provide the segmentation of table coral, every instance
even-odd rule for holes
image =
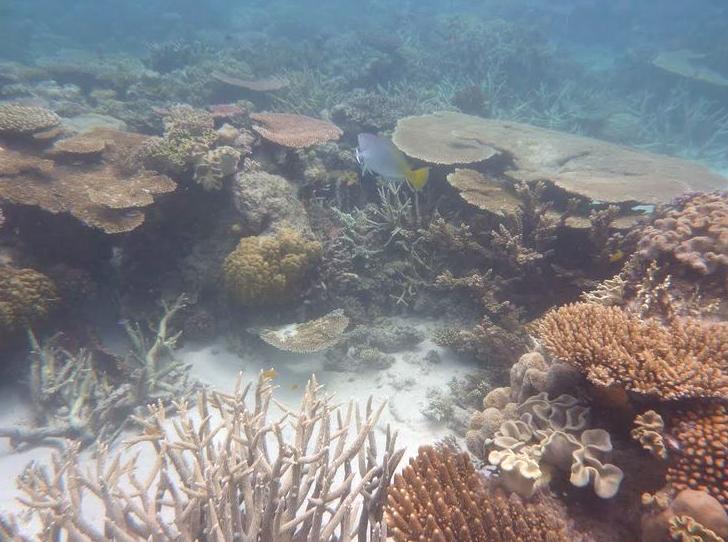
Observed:
[[[704,324],[697,320],[676,320],[666,327],[654,320],[643,321],[620,308],[587,303],[577,303],[562,307],[545,315],[539,325],[540,336],[546,349],[558,358],[574,366],[596,385],[604,387],[617,386],[636,393],[665,400],[711,397],[728,399],[728,323]]]
[[[302,291],[306,275],[319,258],[321,253],[321,245],[317,242],[306,239],[292,229],[283,228],[274,236],[254,236],[242,238],[235,250],[228,255],[223,264],[223,278],[225,287],[235,300],[241,304],[250,306],[275,305],[290,302]]]
[[[673,454],[677,457],[667,468],[667,481],[675,490],[695,489],[707,492],[714,497],[728,510],[728,454],[728,407],[720,403],[702,403],[680,410],[670,417],[668,430],[677,442],[679,449]]]
[[[265,139],[284,147],[299,149],[337,139],[342,135],[342,131],[335,125],[329,122],[302,115],[281,113],[256,113],[249,116],[255,123],[252,128]]]
[[[712,193],[699,193],[686,198],[666,210],[662,216],[655,220],[653,224],[645,228],[638,246],[639,253],[643,258],[652,259],[665,256],[686,267],[705,275],[728,269],[728,192],[714,192]]]
[[[400,475],[396,475],[388,496],[384,514],[389,533],[396,542],[415,542],[420,541],[443,542],[470,541],[474,542],[532,540],[551,542],[573,540],[563,510],[551,501],[537,501],[526,504],[515,495],[507,496],[500,490],[489,487],[475,470],[466,454],[457,454],[446,449],[438,449],[423,446]]]
[[[57,290],[52,280],[43,274],[32,269],[18,269],[7,265],[0,267],[0,336],[4,336],[36,323],[46,317],[58,300]]]

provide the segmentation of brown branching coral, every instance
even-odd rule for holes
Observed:
[[[329,122],[302,115],[282,113],[256,113],[249,116],[254,123],[253,128],[264,139],[285,147],[298,149],[339,139],[343,132],[336,126]]]
[[[401,474],[396,475],[388,496],[384,516],[391,535],[396,542],[494,542],[541,541],[548,542],[572,540],[564,515],[557,507],[540,502],[525,504],[515,495],[508,496],[498,489],[491,489],[476,472],[466,454],[457,454],[444,448],[422,447]]]
[[[728,323],[703,324],[696,320],[676,321],[667,326],[651,320],[643,321],[619,308],[587,303],[577,303],[562,307],[545,315],[539,323],[539,332],[545,347],[558,358],[576,367],[594,384],[606,387],[615,385],[636,393],[665,400],[674,399],[715,397],[728,399]]]
[[[670,417],[668,431],[678,444],[678,450],[674,451],[675,460],[668,466],[667,481],[675,490],[694,489],[707,492],[717,499],[728,512],[728,435],[728,408],[725,404],[704,402],[693,406],[680,409]]]
[[[645,229],[638,245],[639,254],[644,258],[651,259],[665,256],[686,267],[705,275],[728,269],[728,193],[721,192],[701,193],[684,198],[674,207],[670,208],[650,226]]]
[[[50,469],[34,464],[19,479],[24,507],[39,517],[44,533],[55,533],[57,538],[103,542],[111,539],[128,542],[210,542],[312,540],[324,542],[385,541],[379,525],[390,480],[404,452],[396,449],[396,435],[387,431],[382,451],[373,435],[385,404],[374,410],[371,400],[363,411],[352,403],[336,407],[313,378],[307,384],[299,409],[289,409],[274,400],[272,382],[261,374],[256,385],[238,383],[233,394],[201,391],[194,410],[179,402],[179,419],[167,420],[164,410],[152,406],[150,418],[137,418],[144,432],[128,441],[128,452],[112,456],[103,446],[93,467],[82,470],[76,448],[56,457]],[[137,456],[149,445],[155,457],[153,464],[142,472]],[[102,522],[86,515],[84,510],[93,505],[102,507]],[[0,523],[0,532],[13,526],[12,518]],[[282,413],[274,414],[276,404]]]

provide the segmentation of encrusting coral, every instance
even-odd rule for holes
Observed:
[[[620,308],[588,303],[577,303],[561,307],[545,315],[539,323],[539,332],[545,348],[559,359],[576,367],[595,385],[604,387],[615,386],[643,395],[665,400],[714,397],[728,399],[728,323],[705,324],[697,320],[676,320],[666,327],[654,320],[641,320]]]
[[[563,511],[554,503],[537,501],[526,504],[515,495],[508,496],[501,490],[490,487],[476,471],[466,454],[458,454],[444,448],[428,447],[421,447],[417,456],[412,458],[401,474],[396,475],[389,492],[384,514],[389,533],[396,542],[496,542],[537,541],[552,542],[574,540]]]
[[[728,270],[728,192],[714,192],[712,193],[700,193],[683,198],[666,210],[662,216],[644,229],[638,245],[639,254],[644,258],[653,259],[660,257],[669,257],[672,261],[705,275],[714,273],[720,270]]]
[[[273,383],[261,373],[256,385],[237,383],[233,394],[199,391],[194,410],[179,402],[179,420],[167,420],[164,410],[152,405],[150,417],[137,418],[144,432],[127,440],[128,452],[112,455],[104,445],[99,449],[94,469],[81,469],[77,447],[72,447],[62,456],[55,456],[50,470],[33,463],[19,479],[23,506],[39,518],[44,533],[54,533],[53,538],[100,542],[108,540],[175,542],[215,541],[220,542],[306,540],[349,542],[355,539],[384,542],[387,533],[380,525],[387,492],[394,472],[405,450],[396,448],[396,435],[387,430],[383,448],[379,450],[373,435],[386,402],[374,410],[371,399],[363,411],[351,402],[344,406],[335,405],[313,378],[307,382],[299,409],[290,410],[273,399]],[[7,516],[0,521],[0,533],[13,540],[24,540],[17,532],[15,519]],[[152,446],[156,461],[141,474],[138,456],[145,446]],[[97,521],[86,513],[90,506],[100,506],[103,511]],[[282,410],[281,415],[273,415],[273,404]],[[545,524],[551,527],[555,522],[544,517]]]
[[[0,269],[0,338],[4,338],[11,334],[33,325],[44,319],[59,300],[57,289],[52,280],[45,275],[32,269],[18,269],[9,265],[2,265]]]
[[[237,302],[243,305],[253,306],[276,305],[293,301],[302,291],[305,285],[305,277],[320,257],[321,249],[320,243],[306,239],[293,229],[283,228],[273,236],[254,236],[242,238],[236,248],[226,258],[223,264],[223,280],[226,289]]]

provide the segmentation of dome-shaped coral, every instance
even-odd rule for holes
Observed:
[[[59,298],[54,283],[46,276],[32,269],[17,269],[8,265],[0,267],[0,337],[8,335],[34,323],[46,316]]]
[[[307,273],[321,255],[321,244],[305,238],[292,229],[284,228],[276,236],[254,236],[242,238],[234,251],[228,255],[223,264],[223,278],[226,289],[239,303],[250,306],[273,305],[287,302],[300,293]]]

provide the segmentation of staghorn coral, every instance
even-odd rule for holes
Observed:
[[[549,476],[542,465],[547,464],[570,473],[570,482],[578,488],[592,484],[597,495],[603,498],[611,498],[617,493],[623,476],[621,469],[606,462],[607,455],[612,449],[610,434],[601,429],[587,429],[589,410],[575,398],[565,394],[550,400],[547,393],[541,392],[516,407],[521,419],[505,421],[488,444],[493,448],[488,455],[489,462],[500,467],[502,482],[511,490],[528,497],[549,481]]]
[[[674,459],[668,466],[666,478],[670,486],[676,490],[695,489],[706,492],[716,498],[728,511],[728,454],[728,408],[725,404],[704,402],[680,409],[670,416],[668,431],[678,444]]]
[[[576,367],[594,384],[605,387],[617,386],[636,393],[665,400],[701,397],[717,397],[728,399],[728,323],[704,324],[697,320],[674,321],[668,327],[651,320],[643,321],[619,308],[587,303],[576,303],[556,309],[543,317],[537,327],[545,348],[558,358]]]
[[[371,399],[362,411],[353,402],[336,406],[313,377],[307,382],[299,408],[289,409],[273,399],[273,384],[261,373],[255,385],[238,383],[231,395],[205,390],[198,393],[194,410],[180,401],[179,418],[172,423],[158,406],[150,406],[150,415],[135,418],[144,430],[127,441],[128,453],[111,454],[106,446],[101,446],[93,466],[82,469],[76,447],[72,447],[62,456],[56,455],[50,468],[33,463],[18,480],[26,510],[39,518],[43,537],[52,531],[58,538],[101,542],[109,540],[175,542],[215,541],[220,542],[306,540],[349,542],[355,540],[382,542],[387,538],[379,526],[390,481],[405,450],[396,450],[396,435],[387,430],[383,448],[379,452],[373,435],[386,402],[374,409]],[[148,469],[142,466],[137,456],[150,446],[155,459]],[[15,517],[0,521],[0,531],[17,532]],[[86,512],[93,507],[101,507],[102,513],[94,518]]]
[[[416,457],[412,458],[401,474],[396,475],[388,495],[384,513],[389,533],[396,542],[458,542],[462,541],[483,542],[495,541],[512,542],[529,540],[551,542],[573,540],[563,512],[556,504],[539,501],[526,504],[515,495],[507,496],[500,490],[489,487],[475,470],[466,454],[457,454],[445,448],[437,449],[429,446],[420,448]]]
[[[194,174],[194,180],[201,185],[206,190],[219,190],[222,188],[223,180],[235,173],[240,159],[241,153],[232,147],[226,146],[222,146],[208,151],[198,162],[195,167]]]
[[[254,113],[249,116],[254,123],[253,128],[262,138],[287,148],[299,149],[339,139],[342,133],[338,127],[329,122],[302,115],[282,113]]]
[[[0,104],[0,134],[7,135],[24,135],[39,132],[53,128],[60,124],[60,117],[50,110],[41,107],[33,106],[27,106],[11,103]]]
[[[667,208],[658,219],[644,229],[638,245],[638,252],[642,258],[651,260],[665,256],[670,260],[704,275],[728,270],[728,193],[724,192],[694,194],[682,199],[674,206]]]
[[[341,338],[349,323],[349,318],[345,315],[343,310],[337,309],[317,319],[301,323],[290,324],[274,330],[263,330],[259,335],[263,341],[281,350],[300,353],[306,353],[323,351],[336,344]]]
[[[114,357],[113,362],[116,367],[103,368],[90,349],[82,349],[74,354],[61,347],[58,335],[42,344],[30,332],[29,382],[36,427],[28,429],[19,426],[0,428],[0,437],[8,437],[12,446],[44,444],[73,438],[80,446],[87,446],[99,440],[113,440],[133,421],[130,416],[148,404],[157,402],[160,409],[167,408],[172,402],[190,394],[196,385],[187,379],[189,368],[176,358],[174,349],[180,333],[171,333],[170,321],[186,304],[185,296],[180,296],[172,305],[163,304],[164,312],[156,326],[151,327],[152,339],[135,323],[125,322],[125,327],[133,348],[125,360]],[[123,376],[113,375],[121,371]]]
[[[290,302],[302,293],[305,278],[313,265],[318,261],[321,251],[320,243],[306,239],[300,234],[291,228],[283,228],[272,236],[254,236],[242,238],[235,250],[228,255],[223,264],[223,280],[225,288],[239,304],[252,306],[276,305]]]
[[[58,301],[58,293],[55,285],[52,280],[45,275],[32,269],[18,269],[9,265],[2,265],[0,269],[0,338],[7,336],[25,328],[36,324],[44,319]]]

